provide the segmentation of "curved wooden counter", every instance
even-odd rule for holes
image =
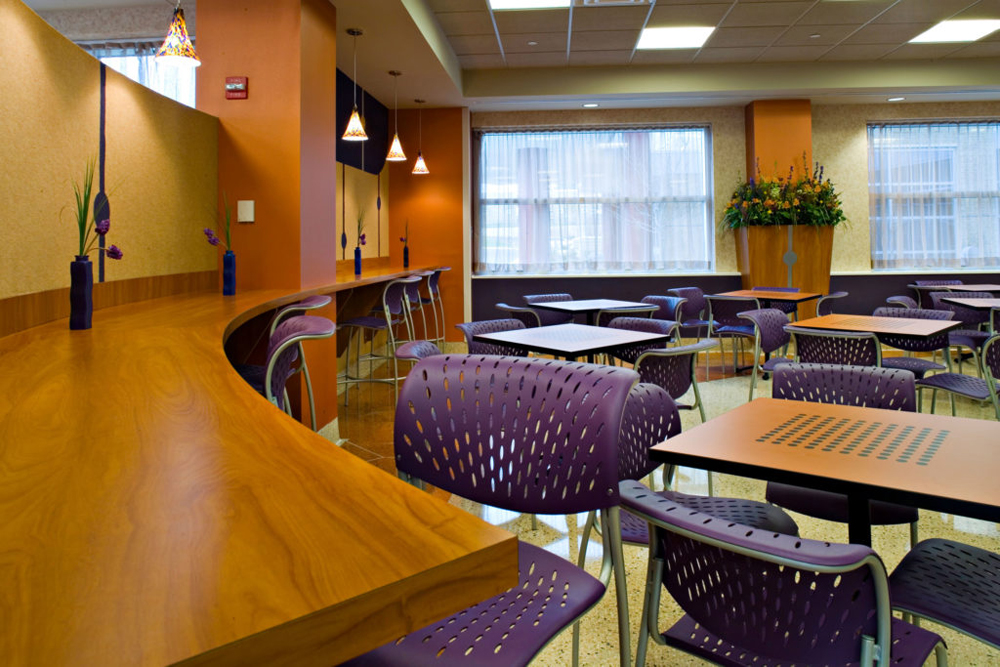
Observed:
[[[241,321],[302,295],[263,290],[225,298],[216,293],[171,297],[95,312],[93,330],[70,332],[64,319],[0,339],[0,626],[0,654],[9,665],[263,664],[280,663],[331,665],[501,591],[516,581],[516,538],[362,462],[283,414],[246,385],[227,362],[222,342]],[[305,293],[334,292],[344,286],[332,285]]]

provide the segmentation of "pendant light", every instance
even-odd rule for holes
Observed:
[[[353,103],[353,109],[346,129],[342,139],[349,141],[366,141],[368,138],[366,134],[358,111],[357,100],[357,84],[356,80],[357,76],[356,67],[357,63],[356,46],[356,37],[363,34],[362,29],[352,28],[345,31],[354,38],[353,55],[353,90],[354,94]]]
[[[395,162],[400,161],[405,161],[406,157],[398,137],[398,102],[397,93],[398,77],[403,73],[397,70],[393,70],[388,72],[394,79],[394,135],[386,160]]]
[[[163,63],[178,66],[197,67],[201,64],[187,31],[183,10],[180,6],[180,0],[177,1],[165,40],[155,55],[155,61]]]
[[[411,174],[420,175],[429,174],[429,171],[422,156],[422,111],[418,106],[418,156]],[[417,99],[414,101],[418,104],[424,104],[424,100]]]

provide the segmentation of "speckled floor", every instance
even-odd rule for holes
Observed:
[[[345,449],[394,474],[392,454],[392,394],[390,385],[370,385],[350,391],[350,405],[344,407],[342,394],[338,424]],[[537,530],[532,530],[530,517],[453,498],[452,502],[494,524],[502,526],[523,539],[575,560],[584,516],[539,516]],[[583,620],[581,664],[589,666],[614,665],[618,660],[617,614],[614,591],[610,589],[601,602]],[[1000,552],[1000,525],[936,512],[920,511],[919,537],[945,537]],[[1000,666],[1000,651],[944,628],[925,622],[923,626],[942,634],[948,645],[950,666]],[[745,375],[700,383],[709,419],[745,402],[750,379]],[[646,549],[625,546],[625,557],[628,585],[632,654],[634,658],[646,565]],[[874,526],[873,545],[891,571],[905,553],[909,543],[907,526]],[[764,500],[764,481],[718,474],[714,476],[715,494]],[[803,537],[842,542],[847,541],[847,525],[823,521],[792,513]],[[570,665],[570,632],[561,634],[531,662],[535,667]],[[647,655],[647,665],[675,666],[705,664],[701,660],[651,642]],[[707,476],[704,471],[680,468],[675,482],[677,491],[707,494]],[[992,408],[961,400],[957,403],[959,416],[992,419]],[[682,614],[669,595],[663,594],[660,613],[661,627],[665,628]],[[598,541],[588,550],[588,568],[596,574],[601,560]],[[685,430],[701,422],[696,411],[682,411]],[[757,396],[770,396],[770,382],[758,383]],[[947,403],[938,406],[938,413],[948,412]],[[719,378],[721,373],[715,368],[710,377]]]

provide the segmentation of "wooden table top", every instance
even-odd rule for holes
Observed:
[[[632,344],[662,342],[670,341],[670,335],[648,333],[588,325],[569,323],[563,324],[476,335],[473,340],[485,342],[503,343],[520,349],[569,358],[573,358],[600,353],[609,349]]]
[[[793,322],[791,326],[826,330],[867,332],[919,337],[926,337],[957,328],[963,324],[959,321],[949,320],[932,320],[845,314],[832,314]]]
[[[799,292],[791,292],[760,290],[737,290],[733,291],[721,293],[714,296],[722,296],[748,298],[756,298],[761,300],[774,301],[788,301],[797,303],[817,299],[823,295],[821,293]]]
[[[240,293],[231,298],[209,293],[172,297],[95,311],[92,330],[70,332],[65,319],[0,339],[0,564],[0,654],[5,665],[334,664],[498,593],[517,581],[516,537],[401,481],[341,449],[290,418],[253,391],[228,364],[223,339],[243,320],[311,293],[327,293],[400,273],[390,269],[292,295],[277,290]]]
[[[576,313],[594,312],[619,308],[626,308],[647,307],[651,305],[646,303],[611,299],[588,299],[583,300],[559,301],[527,304],[532,308],[536,308]]]
[[[866,497],[993,521],[1000,521],[1000,457],[996,454],[1000,437],[1000,423],[995,421],[766,398],[758,398],[654,447],[651,456],[657,460],[844,493],[863,493]]]
[[[981,310],[988,310],[992,308],[1000,308],[1000,298],[974,298],[952,297],[942,297],[941,300],[945,302],[960,305],[971,308]]]

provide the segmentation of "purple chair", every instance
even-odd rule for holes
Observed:
[[[737,342],[748,339],[753,340],[756,336],[754,324],[749,324],[738,315],[742,312],[760,309],[759,299],[753,298],[720,296],[712,295],[705,297],[708,304],[709,320],[713,323],[709,329],[709,337],[716,337],[720,339],[725,338],[732,338],[734,373],[742,370],[737,365]],[[723,367],[724,365],[724,351],[723,353]]]
[[[919,308],[935,308],[929,293],[935,291],[941,291],[936,288],[943,286],[963,285],[963,280],[951,279],[941,279],[939,280],[917,280],[910,286],[916,294],[916,298]]]
[[[945,372],[926,377],[915,382],[918,390],[932,389],[931,413],[935,411],[937,390],[949,392],[951,399],[952,415],[955,416],[955,403],[954,398],[956,394],[979,401],[992,401],[996,417],[1000,421],[1000,402],[998,398],[1000,375],[1000,334],[994,334],[982,345],[980,377],[973,377],[959,373]]]
[[[546,326],[565,323],[573,321],[574,317],[572,313],[566,313],[544,309],[534,309],[539,319],[541,326]],[[569,301],[573,300],[572,294],[564,293],[554,293],[550,294],[543,294],[523,295],[525,302],[529,305],[536,303],[545,303],[557,301]]]
[[[683,307],[687,300],[681,297],[671,296],[647,295],[640,302],[657,306],[657,310],[653,313],[652,317],[657,319],[676,322],[679,326],[683,318]]]
[[[916,410],[916,393],[913,373],[905,370],[825,364],[796,364],[783,364],[774,371],[772,394],[773,398],[821,403],[840,404],[912,412]],[[848,522],[848,500],[846,495],[774,482],[768,482],[765,499],[779,506],[817,518],[844,523]],[[916,508],[873,500],[870,504],[871,523],[877,525],[909,524],[911,545],[918,542],[917,523],[919,514]]]
[[[934,336],[924,337],[914,337],[891,334],[878,334],[880,343],[908,352],[934,352],[938,350],[945,350],[945,356],[950,366],[950,358],[947,353],[949,346],[948,331]],[[901,369],[911,371],[917,379],[921,379],[929,372],[936,372],[948,370],[946,366],[936,363],[931,360],[910,356],[901,357],[883,357],[881,365],[885,368]],[[879,307],[873,312],[873,316],[936,320],[950,320],[953,316],[953,312],[943,310]]]
[[[788,325],[785,329],[795,337],[796,360],[802,363],[816,363],[861,366],[881,366],[881,348],[878,337],[874,333],[864,332],[831,331],[805,328]]]
[[[414,361],[415,362],[427,357],[442,354],[442,351],[433,342],[426,340],[415,340],[403,344],[396,349],[395,355],[398,360]]]
[[[764,300],[763,307],[776,309],[797,319],[797,303],[777,300],[776,301]],[[781,292],[796,293],[802,290],[797,287],[758,287],[751,288],[751,291],[764,291]]]
[[[311,385],[301,346],[302,341],[329,338],[335,333],[335,324],[327,318],[316,316],[299,315],[286,318],[280,323],[269,341],[269,348],[263,384],[265,398],[290,415],[285,388],[288,380],[298,372],[302,372],[308,388]],[[316,430],[315,408],[311,389],[308,393],[312,430]]]
[[[648,638],[721,665],[760,665],[793,664],[919,666],[935,650],[939,667],[947,664],[944,644],[938,635],[892,617],[886,569],[878,555],[870,547],[810,540],[759,529],[711,516],[652,493],[636,481],[621,484],[622,506],[649,523],[653,535],[636,661],[637,667],[644,665]],[[661,635],[658,626],[661,588],[665,588],[686,615]]]
[[[465,337],[469,354],[483,354],[507,356],[527,357],[528,353],[520,349],[496,343],[487,343],[475,341],[473,336],[481,334],[517,330],[526,328],[520,320],[511,318],[487,320],[458,324],[454,326],[462,331]]]
[[[740,313],[739,317],[753,322],[755,333],[754,360],[748,400],[752,401],[759,371],[763,372],[765,376],[781,363],[788,363],[793,361],[783,356],[792,336],[785,330],[788,320],[786,313],[781,310],[773,308],[764,308]],[[769,356],[774,352],[780,350],[782,355],[774,357]],[[763,352],[765,356],[765,362],[761,365],[760,356]]]
[[[680,287],[666,290],[668,295],[674,296],[685,300],[681,307],[681,334],[683,335],[685,329],[694,329],[694,337],[702,337],[701,330],[705,329],[705,337],[709,335],[711,321],[707,314],[708,303],[702,290],[697,287]]]
[[[894,296],[891,296],[886,299],[886,303],[890,304],[890,306],[913,309],[918,309],[919,305],[917,301],[910,297],[902,295],[898,295]]]
[[[706,420],[704,406],[700,396],[695,370],[698,354],[718,346],[718,341],[704,339],[692,344],[661,349],[648,349],[639,354],[633,363],[634,369],[639,373],[642,382],[654,384],[662,388],[677,402],[689,389],[693,390],[695,401],[689,405],[677,403],[678,409],[698,409],[702,423]]]
[[[1000,649],[1000,555],[984,549],[949,540],[936,538],[920,542],[905,556],[889,577],[890,590],[894,609],[942,624],[988,644],[995,649]]]
[[[435,328],[436,336],[432,342],[443,345],[446,328],[445,313],[440,288],[440,278],[442,273],[451,270],[450,265],[432,270],[427,278],[428,297],[422,299],[422,303],[430,307],[434,316]]]
[[[429,336],[428,322],[425,313],[425,298],[420,294],[421,280],[407,282],[404,289],[406,307],[404,311],[406,315],[406,323],[409,340],[416,340],[416,326],[415,313],[419,312],[422,323],[422,331],[425,338]],[[431,278],[432,272],[419,272],[412,275],[421,278]],[[431,307],[434,303],[427,303]],[[437,336],[432,340],[437,341]],[[435,334],[441,333],[436,330]]]
[[[950,345],[959,348],[969,348],[978,374],[980,371],[979,354],[984,343],[989,336],[989,332],[982,329],[983,325],[989,322],[989,311],[969,308],[943,301],[942,297],[973,298],[993,298],[991,292],[960,292],[956,291],[946,292],[935,291],[929,293],[933,309],[941,310],[951,310],[954,314],[954,319],[962,322],[964,326],[959,329],[951,330],[948,335]],[[962,371],[963,356],[961,350],[958,356],[960,374]]]
[[[667,335],[671,335],[676,327],[676,322],[638,317],[616,317],[608,322],[607,327],[615,329]],[[649,350],[661,350],[666,348],[667,342],[659,342],[650,344],[641,344],[625,346],[609,350],[608,354],[611,358],[620,360],[631,364],[635,364],[640,355]]]
[[[992,307],[990,311],[990,330],[991,334],[1000,333],[1000,307]]]
[[[507,317],[520,320],[526,328],[532,328],[541,326],[540,320],[536,310],[528,307],[509,305],[503,302],[494,304],[497,309],[505,313]]]
[[[394,439],[396,463],[401,477],[429,484],[473,501],[517,512],[559,514],[599,511],[605,546],[599,579],[554,554],[525,542],[519,542],[520,582],[510,590],[345,663],[351,665],[525,665],[560,631],[574,623],[604,595],[613,571],[619,607],[620,662],[627,665],[630,659],[627,602],[620,538],[618,482],[618,433],[628,395],[639,376],[631,370],[552,360],[470,355],[439,355],[420,360],[403,384],[395,414]]]
[[[596,313],[596,326],[607,327],[610,322],[618,317],[637,318],[652,318],[658,309],[658,306],[651,304],[645,306],[627,307],[601,310]]]
[[[839,291],[837,292],[833,292],[822,297],[817,301],[816,308],[817,317],[818,316],[828,315],[833,313],[833,308],[835,300],[847,297],[849,293],[845,291]]]

